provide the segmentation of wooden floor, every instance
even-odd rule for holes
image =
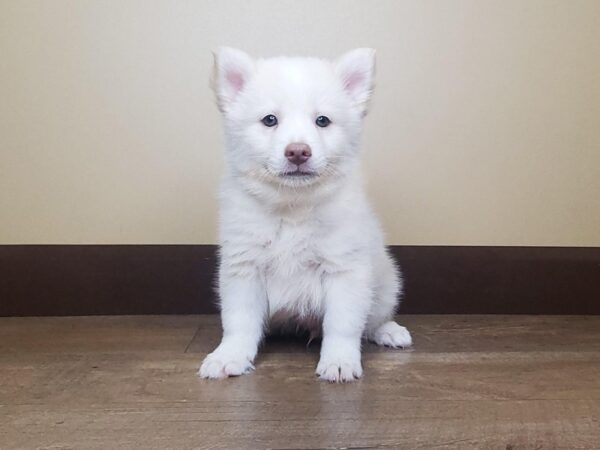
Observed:
[[[366,344],[364,358],[365,378],[351,385],[333,385],[318,381],[314,375],[319,346],[298,341],[270,340],[259,357],[254,374],[218,382],[201,380],[195,375],[199,361],[218,342],[220,330],[216,316],[149,316],[143,317],[31,318],[0,318],[0,449],[77,449],[290,448],[523,449],[600,449],[600,317],[462,316],[405,316],[400,321],[414,333],[415,349],[405,351],[383,350]]]

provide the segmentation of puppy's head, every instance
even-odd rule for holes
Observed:
[[[283,57],[255,60],[242,51],[230,48],[221,48],[216,52],[213,83],[218,105],[225,119],[228,164],[238,177],[278,186],[302,187],[344,176],[358,156],[358,146],[362,123],[373,87],[374,65],[374,51],[370,49],[358,49],[347,53],[334,62],[312,58],[293,58]]]

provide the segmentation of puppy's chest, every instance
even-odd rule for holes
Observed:
[[[319,311],[324,294],[324,279],[330,271],[334,270],[335,262],[323,240],[323,230],[319,236],[318,228],[309,224],[305,225],[289,224],[282,222],[272,234],[264,237],[256,263],[261,274],[268,298],[272,314],[278,311],[293,311],[302,315],[309,311]]]
[[[317,226],[309,224],[288,224],[282,221],[274,229],[268,230],[261,236],[260,247],[257,251],[258,258],[256,262],[264,274],[273,277],[304,273],[317,270],[328,262],[327,249],[322,245]]]

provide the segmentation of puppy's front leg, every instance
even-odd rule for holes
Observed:
[[[367,318],[371,295],[367,278],[364,274],[353,272],[331,275],[327,280],[325,303],[325,311],[323,321],[323,336],[320,360],[317,366],[316,373],[321,379],[333,382],[349,382],[362,376],[361,355],[361,341]]]
[[[221,317],[223,329],[223,336],[220,345],[204,359],[199,371],[200,377],[213,379],[241,375],[254,369],[253,362],[263,335],[265,317],[267,310],[267,303],[263,288],[257,277],[242,278],[238,277],[227,278],[221,277],[220,285],[221,305]]]

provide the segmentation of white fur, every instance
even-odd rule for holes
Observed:
[[[381,345],[404,347],[412,344],[409,332],[392,321],[401,288],[399,273],[385,249],[381,230],[364,194],[359,168],[359,143],[363,119],[373,86],[374,50],[358,49],[348,53],[335,62],[311,58],[275,58],[254,60],[240,50],[221,48],[216,55],[214,87],[225,125],[227,171],[221,187],[220,234],[221,258],[219,276],[223,338],[221,343],[202,363],[199,373],[203,378],[221,378],[245,373],[254,369],[253,362],[266,328],[293,322],[323,336],[320,359],[316,371],[320,378],[334,382],[350,381],[361,376],[361,340],[363,336]],[[315,175],[304,177],[281,176],[292,169],[283,152],[289,143],[306,143],[312,148],[312,156],[304,166]],[[260,120],[270,113],[278,118],[278,126],[268,128]],[[319,115],[330,117],[331,125],[322,129],[314,124]]]

